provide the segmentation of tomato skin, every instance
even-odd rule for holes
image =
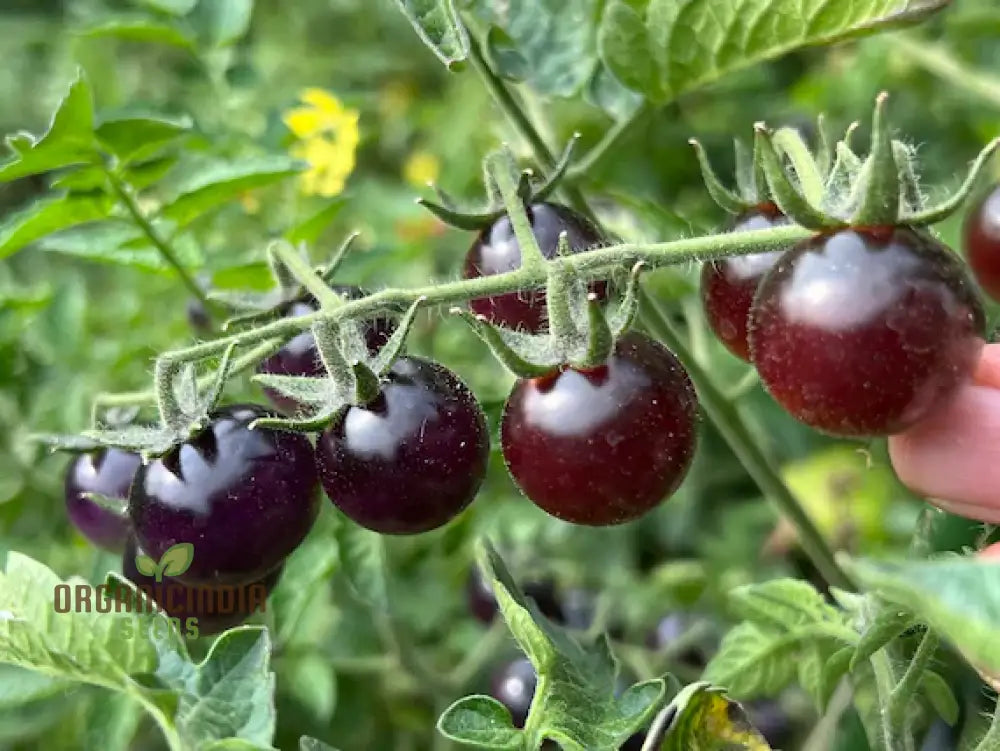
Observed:
[[[414,534],[434,529],[450,521],[473,501],[484,478],[489,454],[489,442],[485,417],[471,392],[455,374],[437,363],[418,358],[404,357],[395,362],[383,383],[382,392],[369,405],[346,408],[317,440],[316,459],[323,487],[333,504],[358,524],[384,534]]]
[[[995,300],[1000,301],[1000,185],[997,185],[975,205],[968,215],[964,227],[964,242],[967,258],[974,275],[983,291]]]
[[[89,540],[99,547],[115,552],[122,550],[126,542],[129,530],[127,517],[116,514],[86,497],[85,493],[97,493],[110,498],[127,500],[133,479],[141,463],[140,455],[113,448],[109,448],[77,455],[67,468],[64,486],[67,515],[76,528]]]
[[[748,320],[754,296],[761,280],[785,251],[774,251],[765,253],[729,257],[703,263],[701,278],[701,298],[708,322],[714,333],[733,354],[747,362],[751,361],[748,333]],[[763,205],[737,218],[732,231],[749,231],[766,229],[788,224],[787,218],[772,205]]]
[[[984,343],[985,315],[974,285],[959,258],[931,236],[904,226],[877,233],[849,229],[809,239],[784,255],[762,281],[751,313],[750,339],[754,363],[767,390],[795,418],[823,432],[844,437],[862,437],[895,434],[915,424],[950,397],[972,373]]]
[[[686,372],[670,351],[642,334],[631,332],[619,339],[611,358],[602,366],[585,372],[569,369],[538,379],[518,381],[507,401],[500,430],[503,454],[512,478],[529,499],[551,515],[573,523],[597,526],[619,524],[638,518],[669,496],[681,483],[693,458],[696,441],[697,398]]]
[[[565,230],[570,248],[574,253],[607,244],[601,232],[585,217],[565,206],[544,202],[525,207],[541,252],[547,258],[553,258],[557,253],[559,234]],[[521,251],[508,216],[504,215],[492,225],[483,230],[471,247],[465,261],[464,278],[471,279],[515,270],[521,266]],[[530,290],[471,300],[470,305],[472,311],[485,317],[495,324],[535,333],[546,330],[546,298],[544,290]],[[607,296],[607,282],[595,282],[590,288],[601,300]]]
[[[171,546],[185,541],[194,545],[194,558],[189,570],[177,578],[192,584],[237,585],[255,582],[274,570],[301,542],[310,529],[319,509],[319,490],[312,446],[306,435],[249,426],[255,419],[274,414],[256,405],[235,405],[212,412],[209,427],[161,458],[140,467],[132,486],[128,510],[138,545],[157,561]]]

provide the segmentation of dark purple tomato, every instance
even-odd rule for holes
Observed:
[[[751,305],[759,283],[765,274],[782,255],[783,250],[765,253],[730,257],[707,262],[702,266],[701,283],[701,297],[708,322],[714,333],[733,354],[749,363],[750,355],[747,327]],[[761,230],[785,224],[789,221],[773,204],[765,204],[737,218],[733,231]]]
[[[85,537],[97,546],[116,552],[122,549],[128,536],[128,519],[125,513],[125,506],[133,479],[141,463],[140,455],[113,448],[108,448],[76,456],[67,468],[64,486],[67,512],[70,520]],[[117,514],[86,497],[85,493],[97,493],[123,502],[122,514]]]
[[[242,584],[257,581],[276,568],[295,549],[309,531],[318,511],[317,477],[312,446],[303,434],[248,427],[253,420],[271,414],[256,405],[236,405],[213,412],[210,425],[194,438],[172,449],[168,454],[139,469],[132,487],[129,510],[138,545],[157,561],[172,546],[185,541],[194,545],[193,565],[181,578],[192,584]]]
[[[519,657],[504,665],[493,675],[491,686],[491,695],[507,707],[510,712],[514,726],[522,729],[529,712],[537,681],[534,669],[530,661],[524,657]]]
[[[964,228],[964,236],[966,256],[979,285],[993,299],[1000,300],[1000,185],[997,185],[976,204],[967,217]]]
[[[751,314],[750,339],[754,363],[767,390],[793,416],[816,429],[838,436],[890,435],[909,428],[950,397],[970,375],[983,345],[984,311],[974,285],[959,258],[931,236],[903,227],[877,234],[849,229],[811,239],[790,250],[766,275],[758,291]]]
[[[598,229],[583,216],[565,206],[551,203],[537,203],[525,208],[541,253],[547,258],[553,258],[557,253],[559,235],[565,231],[571,251],[577,252],[606,244],[606,240]],[[481,233],[468,252],[465,263],[464,278],[469,279],[517,270],[521,264],[521,251],[508,216],[504,215]],[[543,289],[510,293],[471,301],[470,306],[475,313],[485,316],[495,324],[536,333],[544,329],[546,321],[546,303]],[[590,288],[602,300],[607,296],[607,283],[597,282]]]
[[[405,356],[395,362],[384,380],[380,394],[368,405],[350,407],[340,414],[317,441],[316,458],[322,484],[333,504],[360,525],[383,534],[410,534],[424,532],[446,524],[472,502],[484,478],[490,444],[484,415],[473,394],[455,374],[437,363]]]
[[[281,565],[257,582],[241,585],[192,585],[167,576],[160,582],[139,572],[136,566],[136,558],[141,552],[136,545],[134,539],[129,539],[125,549],[122,565],[123,575],[133,583],[145,597],[152,599],[170,617],[179,619],[182,633],[191,633],[191,625],[187,619],[196,618],[199,635],[210,635],[237,626],[256,612],[265,610],[267,596],[280,578]]]
[[[281,349],[259,364],[257,372],[280,375],[319,377],[326,373],[318,353],[312,333],[306,331],[295,336]],[[396,325],[387,318],[377,318],[365,324],[364,330],[366,343],[371,354],[377,352],[391,336]],[[316,301],[311,297],[288,304],[285,317],[298,317],[315,312],[318,308]],[[268,399],[277,407],[287,413],[294,413],[300,408],[295,400],[269,389],[264,389]],[[333,289],[348,300],[355,300],[365,296],[366,292],[356,287],[343,285],[334,285]]]
[[[502,419],[501,438],[503,454],[512,478],[530,500],[552,515],[569,522],[597,526],[617,524],[638,518],[672,493],[682,481],[692,460],[696,442],[696,395],[687,374],[671,352],[648,337],[632,332],[619,339],[607,363],[585,372],[569,368],[541,378],[518,381],[508,399]]]
[[[498,604],[490,587],[478,568],[474,567],[470,572],[466,588],[468,608],[476,619],[485,624],[491,623],[498,613]],[[549,579],[527,581],[521,588],[525,596],[533,600],[541,613],[553,621],[563,622],[563,611],[556,591],[555,582]]]

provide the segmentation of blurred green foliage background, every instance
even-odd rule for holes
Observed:
[[[339,197],[303,196],[295,179],[248,193],[194,223],[187,261],[198,274],[220,286],[260,286],[266,278],[261,255],[266,242],[321,209],[335,217],[311,248],[318,262],[351,230],[361,230],[360,248],[346,263],[343,280],[372,288],[415,285],[457,277],[471,236],[445,227],[414,203],[429,179],[472,203],[481,200],[480,159],[503,139],[529,162],[530,151],[497,111],[473,73],[449,74],[423,46],[390,0],[307,0],[256,3],[248,32],[233,45],[202,54],[169,45],[79,33],[135,6],[117,0],[3,0],[0,8],[0,132],[41,131],[78,66],[87,73],[101,114],[145,110],[193,117],[196,127],[186,152],[237,160],[288,151],[294,139],[282,119],[306,88],[320,87],[360,114],[357,164]],[[720,630],[726,619],[724,592],[739,583],[810,572],[743,470],[708,424],[703,424],[697,461],[678,496],[642,521],[612,529],[575,528],[547,517],[516,493],[495,452],[488,484],[472,509],[442,531],[389,544],[402,617],[437,669],[451,670],[484,636],[464,607],[464,589],[475,535],[490,532],[521,577],[553,575],[564,591],[580,587],[599,595],[599,611],[625,631],[622,654],[634,670],[650,673],[658,666],[642,649],[647,630],[672,609],[700,614]],[[119,562],[90,548],[68,523],[62,508],[63,456],[51,456],[28,439],[36,431],[75,432],[87,426],[94,393],[147,387],[154,354],[194,340],[185,313],[189,295],[168,271],[114,262],[135,260],[91,248],[93,259],[34,246],[0,262],[0,547],[28,553],[60,573],[98,581]],[[792,55],[747,71],[640,119],[580,184],[604,218],[623,237],[670,239],[723,227],[727,219],[705,194],[687,138],[697,134],[725,174],[731,174],[731,139],[759,120],[810,126],[821,111],[838,130],[867,116],[878,91],[891,91],[894,123],[921,148],[922,166],[931,193],[955,186],[966,163],[1000,128],[1000,85],[991,101],[954,78],[943,80],[932,61],[892,35]],[[306,732],[345,749],[430,749],[434,720],[447,699],[403,675],[370,673],[358,656],[379,655],[379,643],[365,614],[335,580],[333,589],[315,587],[301,626],[277,646],[279,747],[290,747]],[[837,546],[863,550],[898,549],[908,538],[921,505],[895,482],[881,446],[839,445],[797,425],[755,387],[739,401],[761,444],[786,467],[790,485]],[[53,694],[48,682],[0,666],[0,749],[159,748],[158,734],[131,707],[105,704],[95,689]],[[435,311],[423,317],[409,346],[452,367],[471,384],[495,423],[511,381],[464,326]],[[1000,67],[1000,13],[989,0],[956,0],[953,10],[929,21],[919,33],[951,61],[981,72]],[[736,385],[746,373],[708,334],[698,308],[696,268],[656,271],[652,283],[690,333],[692,346],[722,384]],[[544,97],[520,86],[526,107],[552,145],[580,130],[583,148],[594,144],[614,121],[585,98]],[[30,178],[0,187],[0,220],[45,190],[48,179]],[[87,736],[96,712],[114,713],[120,726],[113,741]],[[814,721],[806,702],[793,695],[784,702],[803,729]],[[308,571],[318,552],[306,546],[296,570]],[[231,397],[259,399],[261,395],[246,381]],[[968,540],[969,525],[959,524],[951,546]],[[958,221],[940,228],[955,246]],[[492,663],[474,681],[481,690]],[[280,587],[298,587],[293,572]],[[513,653],[509,640],[496,655]]]

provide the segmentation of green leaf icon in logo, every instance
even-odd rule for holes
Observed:
[[[156,576],[157,572],[157,566],[156,561],[148,556],[141,554],[137,554],[135,560],[136,567],[139,572],[145,576],[150,577]]]
[[[166,550],[158,563],[153,559],[143,554],[138,554],[135,559],[136,566],[139,572],[145,576],[154,577],[157,583],[161,583],[164,576],[178,576],[187,571],[193,561],[194,553],[194,546],[187,542],[175,544]]]
[[[166,550],[161,558],[159,566],[163,575],[170,576],[179,576],[188,570],[193,560],[194,554],[194,548],[192,543],[178,543]]]

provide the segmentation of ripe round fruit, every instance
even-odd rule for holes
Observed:
[[[439,364],[417,358],[403,357],[396,361],[386,376],[380,393],[369,405],[348,407],[321,435],[316,445],[316,458],[322,484],[329,498],[340,510],[363,527],[385,534],[410,534],[428,531],[447,523],[472,502],[483,480],[487,464],[489,445],[485,418],[472,393],[456,375]]]
[[[186,631],[188,618],[196,618],[199,635],[211,635],[239,625],[254,613],[264,609],[266,598],[281,576],[281,565],[259,581],[245,585],[229,586],[191,585],[167,576],[160,582],[139,572],[135,558],[142,552],[131,537],[126,546],[122,563],[123,575],[139,588],[142,593],[153,600],[169,617],[180,619],[182,631]]]
[[[994,299],[1000,300],[1000,185],[993,188],[970,212],[966,220],[964,231],[965,247],[967,258],[977,280],[984,291]]]
[[[797,419],[822,431],[839,436],[893,435],[916,423],[945,400],[970,376],[983,344],[985,321],[982,305],[960,259],[928,235],[903,226],[879,233],[845,230],[811,239],[790,250],[765,277],[758,291],[751,314],[750,337],[753,359],[761,378],[771,395]]]
[[[746,361],[751,361],[747,327],[751,304],[760,281],[781,256],[783,251],[764,253],[730,257],[707,262],[702,266],[701,283],[701,295],[708,322],[714,333],[733,354]],[[749,231],[766,229],[787,224],[787,218],[772,204],[765,204],[737,218],[733,231]]]
[[[535,671],[530,661],[524,657],[519,657],[502,666],[494,675],[491,684],[491,695],[506,706],[510,712],[514,726],[522,729],[527,718],[537,682]]]
[[[258,367],[258,373],[311,377],[318,377],[325,374],[312,333],[306,330],[292,338],[279,351],[262,361]],[[374,354],[387,342],[395,328],[395,324],[386,318],[378,318],[364,324],[365,341],[370,352]],[[295,318],[315,312],[319,306],[311,296],[290,303],[285,313],[286,317]],[[295,413],[299,407],[297,401],[270,389],[264,389],[268,399],[277,407],[287,413]],[[333,289],[349,301],[366,296],[366,292],[354,286],[334,285]]]
[[[69,518],[76,528],[95,545],[113,551],[120,551],[128,538],[128,520],[124,513],[124,503],[128,498],[133,479],[141,463],[140,455],[112,448],[77,455],[68,466],[64,483],[66,506]],[[119,515],[86,497],[85,493],[97,493],[107,497],[123,500],[123,513]]]
[[[606,244],[605,238],[585,217],[567,207],[551,203],[536,203],[525,208],[540,250],[546,258],[553,258],[557,253],[559,235],[565,231],[571,251],[577,252]],[[521,251],[508,216],[504,215],[481,233],[468,252],[463,273],[466,279],[476,278],[517,270],[521,265]],[[546,297],[543,290],[510,293],[471,301],[470,306],[475,313],[485,316],[495,324],[536,333],[544,329],[546,320]],[[607,283],[597,282],[590,288],[601,300],[607,296]]]
[[[600,526],[622,523],[638,518],[672,493],[682,481],[692,460],[696,442],[696,395],[686,372],[671,352],[648,337],[632,332],[620,339],[606,364],[587,371],[568,369],[540,378],[518,381],[507,401],[501,425],[502,450],[511,476],[531,501],[552,515],[573,523]]]
[[[270,413],[254,405],[236,405],[212,413],[210,425],[197,436],[139,470],[132,486],[129,511],[138,545],[157,561],[172,545],[186,541],[194,545],[194,560],[189,570],[179,578],[192,584],[245,584],[259,580],[272,571],[302,542],[318,512],[317,478],[311,443],[302,434],[248,427],[252,421]]]

